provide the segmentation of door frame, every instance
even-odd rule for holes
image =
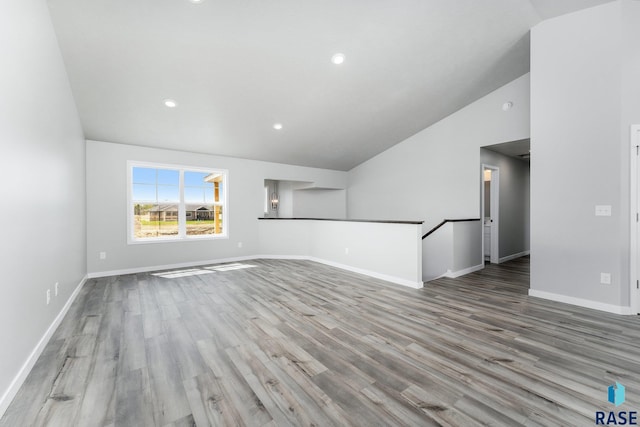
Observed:
[[[491,245],[490,262],[496,264],[500,263],[499,250],[499,196],[500,170],[498,166],[482,163],[481,168],[481,215],[483,227],[484,227],[485,197],[484,174],[485,169],[491,170],[490,203],[490,208],[492,221],[491,232]],[[484,247],[484,231],[482,234],[482,259],[485,260]]]
[[[629,289],[630,307],[631,313],[640,314],[640,290],[638,287],[639,279],[638,274],[640,267],[638,259],[638,248],[640,228],[640,222],[638,222],[638,215],[640,212],[640,202],[638,192],[640,188],[638,188],[638,183],[640,163],[640,124],[630,126],[630,234],[630,264]]]

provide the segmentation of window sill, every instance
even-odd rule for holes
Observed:
[[[165,238],[134,239],[129,238],[127,242],[128,245],[150,244],[173,243],[188,242],[216,240],[226,240],[229,238],[227,234],[219,234],[221,235],[209,236],[189,236],[185,237]]]

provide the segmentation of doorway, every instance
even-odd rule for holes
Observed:
[[[483,222],[483,252],[484,260],[495,264],[499,263],[499,180],[500,176],[498,167],[486,164],[482,164],[482,181],[481,210]]]
[[[630,175],[631,179],[630,186],[630,278],[629,288],[630,306],[632,313],[640,314],[640,227],[640,125],[632,125],[630,134],[631,148]]]

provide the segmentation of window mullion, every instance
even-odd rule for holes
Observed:
[[[179,238],[186,238],[186,212],[184,190],[184,170],[180,168],[179,179],[179,188],[180,200],[178,214],[178,218]]]

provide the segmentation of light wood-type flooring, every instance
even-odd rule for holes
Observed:
[[[594,426],[595,410],[640,410],[640,322],[637,316],[619,316],[528,297],[529,261],[526,257],[456,279],[440,279],[417,291],[309,261],[259,260],[156,274],[147,273],[97,279],[88,281],[3,418],[0,426],[278,426],[368,426],[495,425]],[[627,402],[617,408],[607,402],[607,387],[617,381],[626,387]]]

